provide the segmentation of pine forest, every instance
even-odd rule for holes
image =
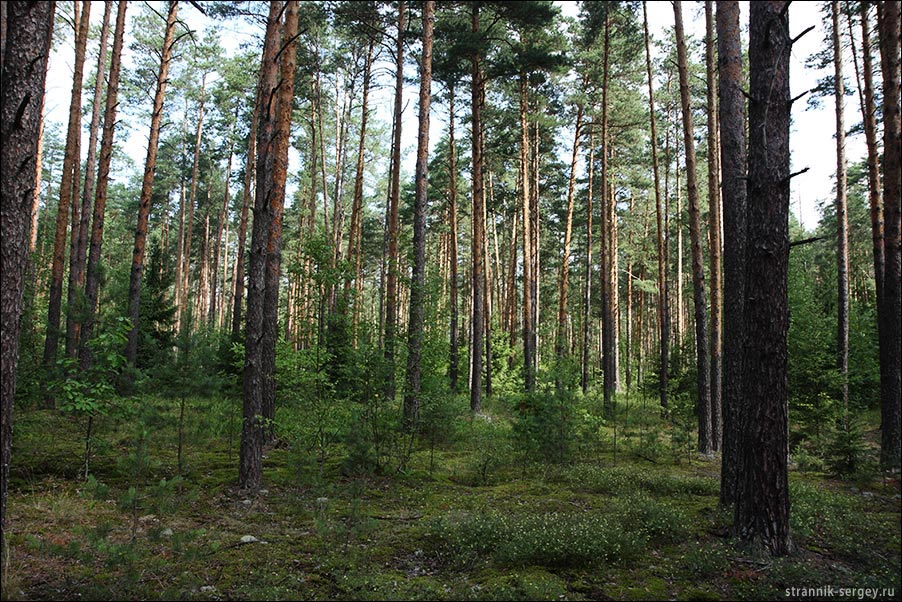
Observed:
[[[3,600],[894,600],[902,599],[902,335],[902,73],[899,0],[609,1],[320,0],[218,1],[0,1],[0,130],[2,415],[0,541]]]

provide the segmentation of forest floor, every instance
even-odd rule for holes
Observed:
[[[338,599],[507,600],[782,599],[806,595],[789,588],[828,588],[808,599],[900,599],[900,495],[898,478],[849,483],[795,470],[790,477],[794,555],[772,560],[729,539],[730,514],[718,507],[719,462],[688,453],[642,458],[643,433],[661,419],[651,404],[620,433],[616,457],[612,431],[602,449],[565,463],[527,462],[506,446],[481,435],[414,449],[404,470],[349,477],[338,446],[324,447],[318,462],[313,451],[285,444],[266,451],[263,490],[251,497],[237,488],[237,440],[232,420],[237,401],[188,399],[181,478],[177,480],[178,402],[142,397],[134,406],[157,408],[152,418],[106,417],[95,421],[90,481],[77,479],[83,463],[85,421],[44,410],[21,411],[17,417],[8,514],[10,551],[3,581],[3,599]]]

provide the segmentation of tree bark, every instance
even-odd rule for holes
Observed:
[[[129,332],[125,352],[126,361],[133,368],[136,364],[138,343],[140,300],[148,222],[160,131],[163,114],[163,105],[172,53],[173,40],[178,8],[178,0],[171,0],[169,6],[151,122],[149,142],[139,204],[129,288],[129,317],[131,321],[131,328]]]
[[[228,148],[227,153],[228,157],[222,206],[220,210],[216,231],[214,238],[213,259],[211,271],[210,300],[207,323],[212,328],[216,316],[217,304],[218,280],[218,271],[220,262],[222,238],[228,219],[229,199],[230,195],[229,186],[232,171],[233,147],[232,132],[235,122],[230,125]],[[237,121],[237,107],[234,119]],[[225,280],[223,280],[223,288],[225,285]]]
[[[567,336],[568,313],[567,314],[570,263],[576,170],[582,125],[583,106],[578,104],[576,120],[567,196],[567,212],[565,222],[565,232],[559,284],[558,323],[558,329],[556,343],[556,354],[559,365],[556,377],[556,389],[561,390],[563,385],[561,372],[567,349]]]
[[[667,260],[664,243],[665,238],[664,221],[658,163],[655,106],[647,12],[647,3],[643,1],[643,16],[646,57],[646,66],[649,94],[649,106],[651,137],[651,151],[655,193],[657,235],[658,291],[658,315],[660,331],[659,340],[660,361],[659,374],[659,388],[660,404],[662,408],[668,408],[668,377],[670,330],[670,314],[668,301]]]
[[[706,28],[707,125],[707,146],[709,225],[709,255],[711,286],[710,342],[711,370],[710,382],[711,396],[711,427],[712,451],[719,451],[721,447],[722,433],[722,308],[721,205],[717,148],[717,87],[715,53],[714,12],[712,0],[705,1]]]
[[[84,185],[81,200],[78,228],[71,233],[72,241],[70,256],[70,267],[67,302],[66,350],[70,357],[75,358],[78,352],[79,336],[83,319],[83,299],[78,298],[84,286],[84,278],[88,233],[90,226],[92,202],[94,197],[96,157],[98,132],[100,120],[103,85],[105,78],[107,51],[107,42],[112,4],[112,0],[106,0],[99,44],[99,50],[91,119]]]
[[[241,340],[242,311],[244,298],[245,284],[246,241],[249,209],[256,163],[256,149],[257,133],[260,110],[259,95],[255,100],[254,109],[251,116],[251,121],[245,165],[245,175],[242,196],[242,207],[239,220],[238,243],[235,271],[231,336],[232,341],[237,342]]]
[[[900,463],[900,399],[902,395],[902,306],[902,255],[900,249],[902,226],[902,207],[899,202],[902,191],[902,122],[900,118],[900,88],[902,81],[900,70],[900,2],[891,0],[878,3],[879,32],[883,78],[884,104],[884,177],[883,186],[885,239],[884,310],[880,325],[886,336],[886,353],[881,355],[881,362],[886,366],[881,375],[881,464],[886,467],[898,467]]]
[[[742,366],[745,343],[744,329],[745,250],[746,228],[746,110],[743,92],[742,59],[739,20],[739,4],[735,1],[718,1],[717,8],[718,76],[721,166],[724,207],[724,327],[723,387],[722,410],[723,416],[720,501],[724,506],[736,503],[739,484],[739,438],[741,434],[739,412],[742,402]]]
[[[459,389],[459,309],[458,243],[459,238],[458,227],[457,190],[457,165],[455,127],[455,89],[453,81],[449,87],[449,192],[451,235],[449,260],[450,266],[450,355],[449,378],[451,391],[456,393]]]
[[[407,390],[404,401],[404,424],[407,429],[415,428],[419,414],[421,379],[421,355],[424,336],[424,313],[426,254],[425,250],[426,234],[426,212],[428,185],[428,163],[432,62],[433,32],[435,13],[435,0],[425,0],[423,8],[422,55],[420,73],[419,120],[417,156],[415,172],[415,196],[413,233],[414,261],[410,289],[408,332]]]
[[[789,247],[788,220],[789,198],[790,51],[787,3],[782,1],[764,1],[750,3],[749,71],[750,75],[748,208],[745,298],[745,353],[743,361],[743,403],[740,410],[741,495],[735,502],[735,529],[740,538],[763,546],[776,556],[788,554],[791,549],[789,518],[788,459],[787,337],[788,325],[787,282]]]
[[[77,172],[79,171],[80,159],[78,151],[81,132],[81,99],[83,76],[90,12],[90,2],[83,2],[80,17],[76,1],[76,13],[75,58],[73,80],[70,99],[69,117],[57,215],[55,228],[54,245],[49,292],[48,314],[43,361],[47,374],[55,374],[59,344],[62,297],[62,287],[66,255],[67,229],[70,207],[74,202],[78,185]],[[55,401],[49,396],[46,400],[51,406]]]
[[[396,343],[399,263],[399,229],[400,165],[402,116],[404,47],[405,16],[405,1],[401,0],[398,6],[398,18],[396,46],[394,118],[392,153],[391,190],[387,211],[388,250],[385,295],[384,354],[387,369],[384,393],[386,399],[393,400],[396,392],[395,379],[395,347]]]
[[[696,170],[696,162],[688,76],[688,63],[682,17],[681,2],[676,0],[674,4],[683,127],[687,177],[687,192],[689,207],[691,250],[692,254],[693,293],[696,339],[698,406],[698,451],[705,455],[711,455],[713,446],[712,435],[712,417],[709,376],[710,372],[707,324],[706,294],[704,276],[704,260],[702,252],[701,228]]]
[[[611,142],[609,127],[609,98],[608,94],[610,78],[610,16],[606,11],[604,29],[604,45],[602,62],[603,78],[601,129],[602,157],[601,184],[601,280],[602,329],[602,355],[604,414],[610,419],[614,414],[614,395],[616,391],[617,380],[615,306],[612,287],[614,265],[611,222],[613,212],[611,207],[612,199],[609,193]]]
[[[82,370],[87,370],[92,362],[91,350],[88,344],[93,332],[99,287],[99,277],[105,213],[118,103],[118,90],[121,65],[121,54],[124,38],[127,4],[126,0],[120,0],[118,4],[106,97],[96,186],[85,280],[85,316],[79,344],[79,362]]]
[[[589,155],[587,169],[588,188],[587,193],[585,246],[584,289],[582,313],[581,389],[583,394],[587,394],[590,372],[590,353],[591,345],[589,324],[591,317],[591,295],[593,214],[593,194],[595,142],[594,143],[594,125],[589,134]]]
[[[479,413],[482,408],[482,384],[484,335],[484,254],[485,222],[479,217],[484,214],[483,165],[483,151],[481,143],[482,119],[482,103],[485,85],[481,64],[482,57],[479,51],[475,51],[470,57],[471,67],[471,87],[472,185],[471,189],[472,199],[471,221],[472,225],[471,253],[472,259],[470,304],[471,302],[470,393],[470,410]],[[479,9],[478,5],[472,5],[472,31],[475,37],[480,34]]]
[[[842,48],[840,26],[840,9],[838,0],[831,1],[834,74],[834,89],[836,136],[836,202],[837,240],[837,368],[842,379],[841,392],[844,413],[843,420],[847,419],[849,395],[848,373],[849,367],[849,259],[847,182],[845,150],[844,97],[845,93],[842,69]]]
[[[247,317],[245,332],[245,359],[243,371],[243,417],[239,466],[239,486],[244,489],[258,490],[262,481],[262,458],[265,433],[263,390],[264,371],[263,358],[264,315],[267,259],[267,246],[269,238],[271,217],[269,195],[274,164],[273,151],[277,115],[276,100],[278,67],[277,58],[281,38],[279,29],[282,4],[281,0],[271,0],[261,61],[257,101],[260,120],[257,133],[256,183],[253,226],[248,271]]]
[[[2,270],[0,274],[0,316],[2,320],[0,339],[3,360],[0,365],[0,419],[2,434],[0,446],[0,548],[3,567],[8,566],[6,537],[9,533],[6,514],[12,446],[12,427],[19,347],[20,319],[22,311],[25,272],[29,254],[28,239],[36,178],[36,159],[47,68],[53,25],[55,2],[5,2],[3,8],[3,23],[6,29],[3,35],[2,64],[0,71],[0,171],[4,175],[0,180],[0,244],[2,248]]]

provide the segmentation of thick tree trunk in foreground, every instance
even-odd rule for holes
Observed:
[[[424,295],[426,260],[426,211],[428,184],[428,157],[431,91],[433,34],[435,8],[435,0],[426,0],[423,7],[422,53],[420,75],[419,120],[417,155],[415,175],[414,234],[413,232],[414,260],[410,289],[408,337],[407,389],[404,401],[404,424],[407,429],[413,428],[418,419],[420,401],[421,355],[424,336]]]
[[[456,144],[454,123],[456,118],[455,111],[455,89],[453,83],[449,88],[449,189],[449,194],[451,230],[450,253],[449,261],[450,265],[450,355],[449,376],[451,392],[458,392],[459,368],[459,299],[458,252],[458,237],[457,184]]]
[[[883,1],[878,6],[878,10],[884,97],[884,211],[885,239],[884,310],[880,323],[880,329],[886,332],[886,352],[881,354],[881,362],[886,366],[881,372],[881,464],[886,467],[898,467],[900,463],[901,429],[900,406],[902,395],[902,254],[900,250],[902,227],[902,206],[899,199],[902,194],[902,122],[900,118],[900,88],[902,81],[900,70],[900,1]]]
[[[720,498],[723,505],[731,505],[736,501],[739,482],[739,457],[738,440],[740,436],[739,409],[742,402],[742,361],[744,345],[744,312],[746,212],[746,148],[745,99],[743,95],[742,68],[738,1],[719,1],[717,5],[718,80],[722,182],[724,234],[724,342],[722,411],[723,415],[721,489]]]
[[[129,365],[134,367],[137,359],[140,301],[147,230],[160,130],[163,114],[163,105],[172,53],[172,48],[178,8],[178,1],[171,0],[167,19],[152,115],[148,148],[139,204],[129,288],[129,315],[131,325],[125,350],[125,358]]]
[[[683,26],[681,3],[677,0],[674,4],[683,129],[687,177],[687,192],[689,207],[690,229],[693,281],[693,293],[696,340],[698,404],[698,451],[705,455],[711,454],[713,449],[712,432],[712,419],[709,377],[710,373],[706,297],[704,275],[704,261],[702,252],[701,229],[696,169],[696,158],[693,131],[688,74],[688,63]]]
[[[586,218],[585,251],[584,284],[582,311],[581,389],[584,395],[588,389],[590,370],[590,330],[589,326],[591,318],[591,290],[593,222],[593,192],[595,152],[594,129],[590,129],[589,140],[589,153],[587,169],[588,188],[587,193]]]
[[[88,369],[92,361],[90,348],[88,344],[93,332],[99,287],[100,265],[106,204],[118,102],[118,91],[122,50],[126,17],[127,1],[119,0],[117,11],[117,19],[115,28],[106,98],[95,195],[85,281],[85,316],[79,344],[79,360],[82,371]]]
[[[78,150],[81,134],[81,99],[84,64],[90,13],[90,2],[82,2],[81,16],[76,11],[75,62],[70,101],[68,127],[55,230],[54,245],[49,292],[48,314],[43,361],[48,375],[54,374],[59,345],[62,298],[62,288],[66,255],[67,225],[69,218],[70,205],[74,203],[78,186],[77,174],[80,168],[80,159]],[[52,404],[53,399],[47,401]]]
[[[55,4],[51,2],[6,2],[3,6],[8,33],[3,36],[4,44],[0,74],[0,174],[0,243],[2,250],[2,270],[0,274],[0,350],[3,360],[0,364],[0,418],[2,433],[0,448],[0,564],[7,566],[7,533],[6,510],[12,446],[12,426],[19,346],[19,337],[25,274],[29,253],[29,232],[36,177],[36,158]]]
[[[735,529],[740,538],[764,546],[776,557],[790,553],[788,470],[787,332],[788,328],[787,280],[789,249],[788,217],[790,184],[789,126],[790,122],[789,51],[790,42],[786,1],[761,1],[750,4],[750,62],[749,157],[745,307],[745,353],[743,361],[743,401],[740,412],[741,494],[735,505]]]
[[[524,388],[526,392],[533,392],[535,388],[534,356],[536,351],[533,346],[535,339],[534,332],[535,326],[533,322],[534,286],[533,263],[531,259],[533,255],[532,245],[534,238],[532,232],[534,227],[530,208],[531,190],[531,181],[529,169],[529,126],[527,117],[528,101],[527,74],[521,71],[519,81],[519,94],[520,136],[519,159],[521,190],[523,241],[523,345],[524,367]]]

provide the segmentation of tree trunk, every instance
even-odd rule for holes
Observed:
[[[7,27],[3,34],[2,65],[0,72],[0,173],[0,244],[2,248],[2,270],[0,274],[0,315],[2,319],[0,342],[3,360],[0,364],[0,415],[2,426],[0,455],[0,564],[8,567],[6,510],[12,447],[13,404],[15,395],[24,281],[28,255],[28,237],[36,178],[36,159],[47,68],[53,25],[55,2],[6,2],[3,7],[3,24]]]
[[[218,280],[217,276],[219,268],[223,231],[228,221],[229,197],[229,185],[232,169],[232,155],[233,147],[232,132],[235,122],[230,125],[228,149],[227,153],[228,157],[225,178],[223,201],[217,224],[216,234],[214,240],[213,259],[211,273],[210,302],[207,320],[208,325],[212,327],[214,323],[217,305]],[[238,117],[236,106],[235,117],[236,122]],[[222,284],[225,286],[225,279]]]
[[[579,143],[582,127],[583,106],[578,105],[577,112],[567,196],[567,211],[565,223],[565,233],[559,284],[558,327],[556,346],[556,354],[559,365],[556,377],[556,388],[560,391],[563,385],[562,379],[563,361],[567,350],[566,337],[568,318],[567,308],[568,302],[569,274],[571,247],[576,169],[579,150]]]
[[[388,250],[385,295],[384,353],[387,370],[384,394],[387,400],[393,400],[396,392],[395,379],[395,344],[397,325],[397,315],[399,263],[399,229],[400,165],[402,116],[404,47],[405,16],[405,1],[401,0],[398,6],[397,45],[396,49],[395,78],[394,120],[392,152],[391,191],[387,211]]]
[[[588,188],[587,194],[584,278],[584,289],[582,315],[581,388],[584,395],[588,390],[590,371],[590,350],[591,346],[589,325],[591,317],[591,291],[592,255],[593,200],[594,162],[595,147],[594,140],[594,129],[590,129],[589,144],[589,155],[587,169]]]
[[[98,294],[105,211],[118,103],[118,90],[121,65],[121,54],[124,38],[127,4],[126,0],[120,0],[118,4],[113,46],[111,52],[109,78],[107,88],[96,187],[85,281],[85,317],[80,338],[79,351],[80,366],[83,371],[88,369],[92,362],[91,351],[88,343],[92,335],[95,321]]]
[[[610,76],[610,15],[606,13],[604,29],[604,46],[602,62],[603,76],[601,131],[602,154],[601,191],[601,290],[602,316],[602,356],[604,413],[607,418],[614,416],[614,395],[616,391],[616,362],[615,307],[612,288],[614,264],[612,253],[613,245],[611,239],[613,231],[610,224],[613,212],[611,207],[612,199],[609,194],[611,139],[608,127],[608,96]]]
[[[742,404],[742,372],[744,340],[744,312],[746,216],[746,130],[739,18],[739,4],[735,1],[718,1],[717,7],[718,78],[721,164],[724,207],[724,314],[723,399],[722,462],[720,495],[721,505],[732,505],[738,500],[740,450],[738,446],[741,430],[739,411]]]
[[[787,280],[789,249],[788,219],[789,197],[790,51],[787,3],[782,1],[763,1],[750,3],[749,72],[750,76],[748,205],[745,304],[746,351],[743,361],[743,403],[740,409],[741,496],[736,500],[735,528],[741,539],[765,546],[776,557],[790,553],[788,470],[787,332],[788,328]]]
[[[837,368],[842,379],[841,399],[843,404],[844,422],[847,420],[849,393],[848,373],[849,365],[849,257],[847,184],[845,150],[844,97],[845,93],[842,69],[842,48],[840,26],[840,9],[838,0],[831,1],[834,74],[834,89],[836,132],[836,208],[837,230]]]
[[[428,158],[431,90],[433,32],[435,9],[435,0],[426,0],[423,7],[422,53],[420,73],[419,123],[415,183],[416,189],[413,230],[414,261],[411,281],[408,330],[407,390],[404,401],[404,424],[407,429],[415,428],[418,419],[420,400],[421,356],[424,334],[424,311],[426,255],[425,250],[426,228],[426,210],[428,186]]]
[[[535,390],[534,356],[536,351],[533,346],[535,325],[533,321],[534,288],[533,260],[533,227],[531,209],[531,182],[529,166],[529,139],[527,74],[521,71],[519,81],[519,106],[521,134],[519,159],[522,200],[523,260],[523,345],[524,367],[524,390],[529,393]]]
[[[902,397],[902,306],[902,256],[900,252],[902,225],[902,207],[899,202],[902,191],[902,151],[900,112],[900,86],[902,82],[900,71],[900,2],[891,0],[878,3],[879,32],[883,78],[884,104],[884,180],[883,184],[885,240],[884,309],[880,327],[886,337],[886,353],[881,355],[881,361],[885,366],[881,375],[881,464],[886,467],[898,467],[900,463],[900,401]]]
[[[62,287],[66,254],[67,228],[70,206],[75,198],[78,187],[76,176],[80,159],[77,152],[81,134],[81,100],[83,73],[90,13],[90,2],[83,2],[80,18],[76,0],[76,14],[75,57],[73,81],[71,92],[68,125],[58,208],[55,231],[48,309],[48,314],[43,362],[48,375],[55,374],[60,332],[60,322],[62,299]],[[48,397],[47,401],[51,406],[54,400]]]
[[[271,0],[260,69],[257,102],[260,120],[257,132],[256,184],[253,226],[248,271],[247,319],[245,333],[245,359],[243,371],[243,416],[239,468],[239,486],[244,489],[258,490],[262,481],[262,458],[265,433],[263,390],[264,371],[263,358],[264,314],[267,260],[267,246],[269,239],[271,217],[269,196],[274,166],[273,150],[277,115],[276,98],[278,69],[277,54],[281,46],[279,24],[283,3],[279,0]]]
[[[643,1],[643,15],[646,56],[646,67],[649,91],[649,104],[651,135],[651,150],[655,192],[657,234],[658,292],[658,316],[660,329],[659,344],[660,350],[659,389],[660,403],[663,409],[668,407],[668,380],[670,325],[670,314],[668,302],[667,261],[664,244],[665,237],[664,222],[658,164],[655,107],[647,13],[647,3]]]
[[[455,88],[453,82],[449,86],[449,189],[450,216],[451,226],[450,256],[449,260],[450,266],[450,354],[449,377],[451,391],[456,393],[459,389],[458,381],[459,377],[459,287],[458,264],[458,242],[457,175],[455,127]]]
[[[687,192],[689,207],[691,248],[692,254],[693,290],[698,380],[698,451],[705,455],[711,455],[713,446],[712,435],[712,416],[709,377],[710,373],[704,274],[704,261],[702,251],[701,229],[696,171],[696,162],[688,76],[688,64],[682,18],[681,2],[677,0],[674,5],[683,124],[687,179]]]
[[[721,213],[721,205],[717,148],[717,88],[715,54],[714,13],[712,0],[706,0],[705,6],[706,26],[707,125],[707,147],[709,223],[709,253],[711,288],[710,341],[711,373],[710,379],[711,401],[712,451],[719,451],[721,447],[722,433],[722,310]]]
[[[131,328],[129,332],[125,352],[126,360],[131,367],[136,366],[138,341],[140,301],[146,239],[159,137],[163,114],[163,104],[172,52],[172,47],[178,7],[178,1],[172,0],[169,6],[151,121],[150,134],[140,197],[129,288],[129,317],[131,321]]]
[[[470,393],[470,406],[472,412],[480,412],[482,408],[482,383],[484,335],[484,293],[483,289],[484,273],[484,221],[478,217],[484,215],[483,162],[481,139],[482,124],[482,103],[485,85],[481,65],[482,55],[477,51],[470,56],[471,68],[471,87],[472,185],[471,189],[472,199],[471,223],[472,227],[471,253],[472,257],[471,284],[471,302]],[[472,5],[472,31],[475,37],[479,35],[479,5]]]
[[[256,143],[260,106],[258,97],[255,101],[254,109],[252,113],[245,166],[245,174],[242,197],[242,207],[239,220],[238,239],[234,284],[233,306],[231,330],[231,341],[236,342],[241,341],[242,310],[245,286],[246,240],[251,191],[253,185],[256,162]]]
[[[80,218],[77,230],[71,233],[74,253],[70,253],[70,267],[67,306],[66,348],[69,356],[75,358],[78,352],[79,336],[83,320],[83,300],[79,296],[84,286],[84,274],[86,258],[88,232],[90,225],[92,204],[94,197],[96,157],[98,132],[101,112],[102,95],[107,54],[107,42],[112,1],[106,0],[99,45],[99,51],[93,100],[84,185],[79,213]]]

